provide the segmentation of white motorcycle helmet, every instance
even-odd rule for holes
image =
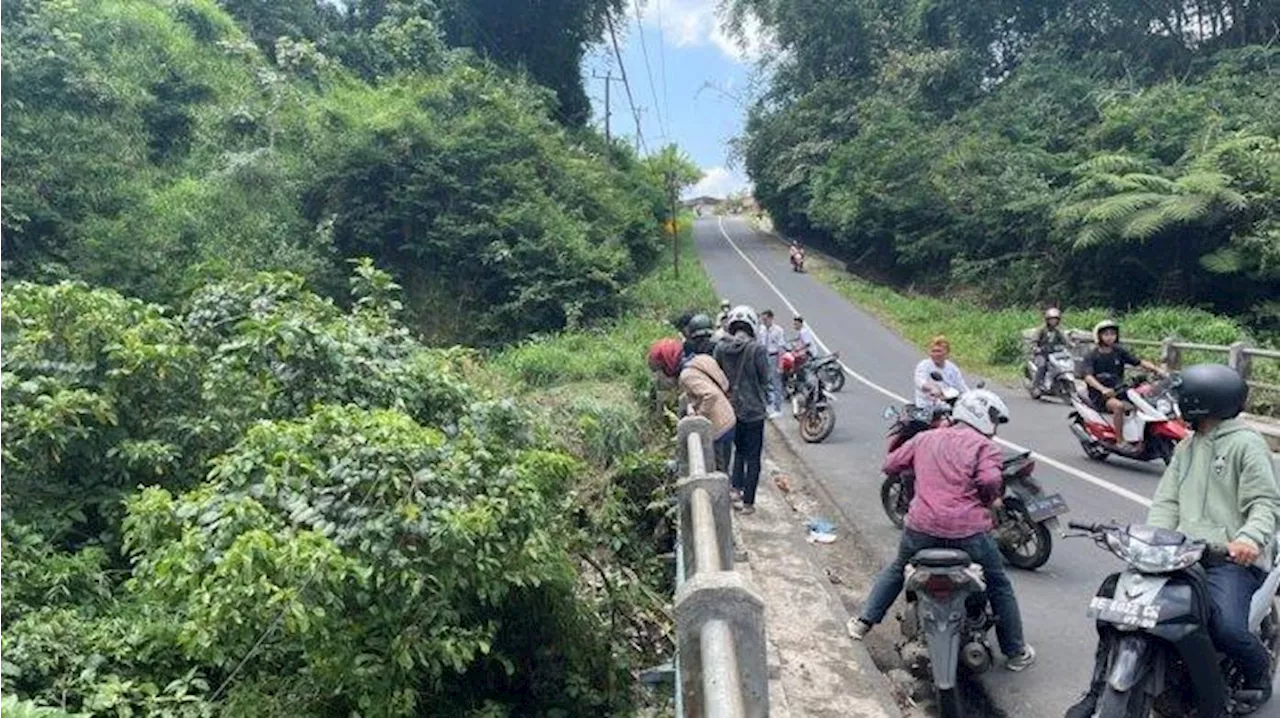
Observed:
[[[759,319],[755,311],[752,307],[745,305],[739,305],[728,312],[725,323],[725,328],[729,334],[735,333],[738,327],[745,329],[754,339],[758,334]]]
[[[987,436],[994,436],[998,425],[1009,422],[1009,411],[1004,401],[993,392],[983,389],[976,389],[962,394],[957,400],[951,412],[952,419],[967,424]]]

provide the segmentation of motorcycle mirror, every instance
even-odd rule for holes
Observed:
[[[936,381],[943,381],[943,376],[939,371],[934,371],[929,374],[930,378]]]
[[[882,414],[882,417],[887,420],[896,419],[899,415],[897,408],[891,405],[886,407]]]
[[[976,388],[981,389],[985,388],[986,384],[985,380],[978,380],[976,384]]]

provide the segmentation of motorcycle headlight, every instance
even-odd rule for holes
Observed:
[[[1155,407],[1158,412],[1166,417],[1172,415],[1173,411],[1173,404],[1168,398],[1161,398],[1156,402]]]

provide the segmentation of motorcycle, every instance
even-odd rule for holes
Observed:
[[[1129,568],[1106,578],[1090,604],[1088,613],[1110,644],[1105,663],[1094,668],[1105,673],[1106,684],[1095,711],[1099,718],[1147,718],[1153,709],[1166,718],[1197,716],[1240,715],[1250,712],[1262,696],[1260,691],[1244,691],[1243,676],[1235,663],[1215,650],[1206,626],[1211,607],[1206,604],[1203,566],[1228,561],[1227,547],[1191,539],[1179,532],[1146,525],[1088,524],[1069,522],[1069,528],[1078,530],[1127,564]],[[1264,642],[1273,663],[1280,657],[1280,616],[1275,595],[1280,583],[1280,563],[1276,563],[1251,599],[1248,628]]]
[[[925,549],[915,554],[904,571],[906,607],[899,617],[904,640],[903,655],[915,670],[927,659],[937,695],[941,718],[961,718],[963,709],[957,683],[958,666],[962,663],[975,674],[985,673],[995,662],[987,636],[996,621],[985,595],[986,584],[982,569],[965,551],[952,549]]]
[[[805,251],[802,249],[793,249],[790,254],[790,260],[793,271],[798,272],[805,272],[804,267]]]
[[[1024,364],[1024,383],[1032,399],[1038,399],[1046,395],[1057,396],[1068,404],[1076,393],[1075,360],[1067,349],[1057,349],[1046,356],[1047,367],[1044,377],[1038,385],[1034,381],[1037,370],[1034,353]]]
[[[992,509],[994,527],[991,533],[1007,562],[1014,567],[1026,570],[1035,570],[1046,564],[1052,553],[1053,533],[1059,529],[1059,516],[1068,512],[1069,508],[1060,493],[1046,494],[1042,486],[1033,476],[1035,461],[1030,458],[1030,452],[1007,454],[1002,463],[1004,486],[1002,506]],[[906,515],[914,495],[914,475],[910,470],[886,476],[880,490],[882,507],[892,523],[899,529],[904,528]]]
[[[846,377],[843,367],[839,362],[840,352],[835,352],[813,360],[810,365],[812,369],[818,372],[823,381],[824,385],[834,392],[840,392],[845,385]]]
[[[1116,444],[1116,438],[1111,416],[1103,414],[1093,407],[1087,395],[1077,392],[1071,398],[1073,410],[1068,416],[1070,428],[1091,460],[1104,461],[1112,454],[1139,461],[1161,460],[1168,466],[1177,443],[1189,436],[1189,429],[1181,414],[1173,393],[1180,381],[1177,373],[1151,384],[1144,375],[1137,375],[1131,384],[1120,386],[1115,395],[1128,401],[1122,436],[1134,448],[1121,450]]]
[[[801,364],[791,372],[785,384],[787,398],[791,401],[793,414],[798,421],[801,438],[808,443],[820,443],[830,436],[835,427],[835,414],[831,404],[835,402],[835,398],[825,387],[819,373],[808,366]]]

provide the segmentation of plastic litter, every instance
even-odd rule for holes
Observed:
[[[835,526],[831,521],[818,517],[813,517],[808,520],[807,525],[810,530],[807,540],[810,543],[819,543],[828,544],[836,541]]]

